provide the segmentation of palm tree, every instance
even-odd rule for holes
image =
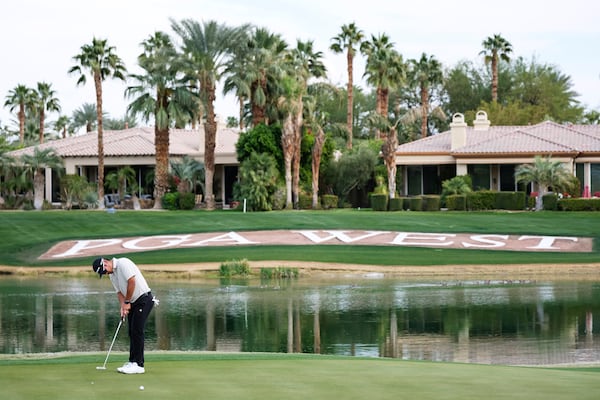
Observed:
[[[191,119],[198,97],[193,91],[188,79],[179,75],[183,68],[183,61],[173,45],[169,36],[162,32],[156,32],[141,44],[144,50],[138,58],[139,66],[144,70],[145,74],[135,74],[130,76],[137,84],[127,88],[126,95],[130,97],[136,97],[128,107],[128,113],[140,114],[145,121],[154,120],[155,130],[155,152],[156,162],[154,178],[154,209],[162,209],[162,199],[169,186],[168,178],[169,168],[169,129],[174,120],[187,120]]]
[[[59,173],[62,173],[63,161],[55,152],[53,148],[40,149],[37,145],[34,149],[33,154],[27,154],[22,156],[21,161],[28,170],[33,173],[34,193],[34,207],[37,211],[42,209],[44,199],[45,173],[46,168],[56,169]]]
[[[293,110],[297,113],[293,118],[294,126],[292,180],[292,187],[294,204],[298,204],[299,198],[300,164],[301,152],[302,131],[303,119],[303,96],[307,94],[308,80],[313,77],[318,78],[326,75],[326,69],[321,60],[323,55],[322,52],[314,50],[312,41],[298,41],[296,48],[289,53],[286,64],[288,69],[288,74],[291,74],[298,83],[298,92],[295,93],[298,97],[295,101],[297,105]]]
[[[90,133],[96,127],[97,121],[97,109],[95,104],[89,103],[84,103],[81,107],[73,111],[72,116],[73,122],[73,126],[76,130],[84,126],[86,130],[86,133]],[[103,122],[106,115],[107,117],[106,113],[103,113]]]
[[[428,131],[428,115],[430,107],[429,100],[429,90],[430,86],[442,83],[443,76],[441,63],[432,56],[427,56],[424,52],[418,61],[413,59],[409,61],[413,68],[409,72],[411,81],[419,87],[421,102],[421,137],[426,138]]]
[[[484,55],[485,64],[491,63],[492,77],[492,101],[496,102],[498,97],[497,93],[498,87],[498,67],[499,59],[503,60],[507,62],[510,61],[508,54],[512,52],[512,45],[499,34],[494,34],[493,36],[488,38],[482,42],[483,49],[480,53],[480,55]]]
[[[403,120],[399,119],[393,124],[387,117],[384,117],[375,112],[370,115],[368,119],[371,125],[375,127],[380,132],[385,134],[385,140],[381,148],[382,157],[387,170],[388,186],[388,194],[390,199],[395,198],[396,192],[396,179],[397,169],[395,153],[398,146],[397,126]]]
[[[561,162],[557,160],[553,160],[549,157],[535,156],[533,164],[522,164],[516,167],[515,172],[515,178],[517,182],[523,182],[527,184],[532,183],[537,185],[538,193],[536,199],[536,210],[542,210],[542,199],[552,186],[553,190],[561,190],[569,185],[572,174],[569,173]]]
[[[406,69],[401,55],[393,48],[393,44],[387,35],[382,34],[378,36],[372,36],[371,40],[362,43],[361,47],[361,51],[367,58],[366,66],[364,75],[367,76],[367,82],[376,88],[376,112],[382,117],[387,119],[388,115],[388,111],[389,91],[401,84],[405,77]],[[377,130],[377,137],[381,137],[379,129]]]
[[[186,155],[182,159],[180,162],[175,162],[171,161],[171,170],[174,176],[178,178],[177,191],[181,193],[188,193],[194,191],[197,184],[200,184],[203,189],[204,187],[204,178],[205,172],[203,163],[200,162]]]
[[[331,39],[333,42],[329,48],[335,53],[341,53],[346,50],[348,80],[347,85],[347,148],[352,149],[353,131],[353,62],[357,48],[355,46],[359,48],[364,37],[363,32],[357,28],[354,22],[347,25],[343,25],[341,28],[341,33]]]
[[[227,60],[236,44],[245,37],[244,34],[247,29],[246,25],[236,28],[232,28],[214,21],[200,23],[186,18],[179,23],[172,21],[172,28],[179,35],[183,42],[182,50],[190,62],[189,67],[195,79],[199,82],[201,97],[204,106],[206,117],[204,124],[205,142],[204,154],[205,174],[205,193],[207,210],[213,210],[215,206],[215,197],[213,191],[213,182],[215,170],[215,152],[217,129],[217,123],[214,106],[214,102],[216,98],[216,86],[223,74]]]
[[[54,129],[61,134],[62,138],[66,138],[67,137],[67,133],[71,134],[74,132],[73,127],[71,124],[71,121],[69,117],[65,115],[60,115],[57,120],[57,121],[54,122]]]
[[[44,82],[38,82],[37,87],[37,91],[35,91],[34,100],[39,118],[39,143],[44,144],[44,136],[45,114],[46,111],[51,111],[60,112],[61,110],[59,99],[55,97],[56,93],[51,87],[51,84]]]
[[[97,133],[98,139],[98,190],[99,208],[104,209],[104,157],[103,134],[103,113],[102,82],[110,77],[125,81],[126,68],[121,58],[115,52],[115,47],[107,45],[107,40],[98,39],[94,37],[91,44],[86,44],[81,47],[81,52],[72,59],[78,63],[69,69],[69,73],[79,75],[76,85],[82,85],[86,83],[86,73],[90,74],[94,81],[96,98]]]
[[[33,95],[33,90],[25,85],[19,84],[15,88],[10,90],[6,98],[4,106],[9,108],[10,112],[13,112],[18,107],[17,115],[19,123],[19,136],[20,144],[24,145],[25,129],[26,107],[31,106]]]

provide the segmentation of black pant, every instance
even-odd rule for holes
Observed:
[[[138,298],[135,302],[131,304],[131,308],[128,316],[128,320],[130,343],[130,351],[129,362],[136,362],[140,367],[144,367],[144,351],[145,329],[146,321],[154,305],[153,297],[150,291]]]

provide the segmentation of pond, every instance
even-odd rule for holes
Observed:
[[[154,294],[161,300],[149,317],[147,330],[147,350],[247,352],[295,352],[440,361],[516,365],[534,365],[600,362],[600,340],[595,339],[600,330],[593,322],[594,316],[600,314],[600,282],[522,281],[409,281],[375,274],[343,275],[326,279],[306,278],[272,281],[249,280],[241,281],[156,279],[148,277]],[[0,351],[5,354],[107,351],[119,321],[118,302],[108,279],[63,277],[21,278],[3,276],[0,280]],[[112,351],[128,351],[126,329],[122,329]]]

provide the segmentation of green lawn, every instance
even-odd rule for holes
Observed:
[[[103,365],[104,354],[75,355],[52,359],[30,359],[18,361],[0,360],[0,384],[4,398],[13,400],[62,399],[101,399],[122,398],[167,399],[287,399],[346,399],[511,399],[543,400],[564,399],[597,399],[600,388],[600,368],[565,369],[531,368],[433,362],[404,361],[396,359],[366,358],[293,354],[253,354],[183,353],[171,354],[149,353],[146,358],[146,374],[130,376],[118,374],[115,370],[125,358],[124,354],[112,356],[106,370],[96,370],[96,366]]]
[[[312,246],[305,248],[301,246],[254,246],[230,248],[204,248],[174,249],[135,254],[136,262],[148,264],[199,262],[218,262],[243,258],[250,260],[284,260],[338,262],[390,265],[429,265],[494,263],[499,264],[522,263],[581,263],[600,262],[600,213],[586,212],[412,212],[375,212],[368,210],[302,211],[285,211],[258,213],[244,213],[236,211],[119,211],[113,214],[101,211],[75,211],[16,212],[6,211],[0,212],[0,264],[20,266],[61,265],[88,265],[89,259],[75,259],[57,262],[40,261],[36,258],[57,242],[69,239],[93,239],[147,235],[285,229],[349,229],[421,232],[511,234],[594,237],[594,253],[543,253],[449,249],[435,249],[382,246]]]

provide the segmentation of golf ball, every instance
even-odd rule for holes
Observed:
[[[139,388],[140,390],[144,390],[144,386],[140,386]]]

